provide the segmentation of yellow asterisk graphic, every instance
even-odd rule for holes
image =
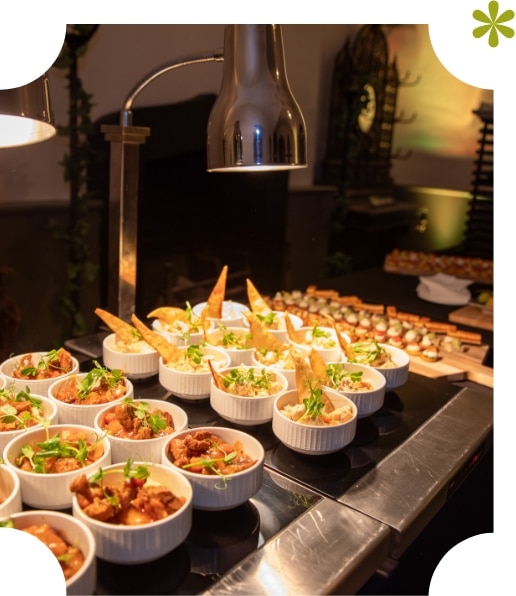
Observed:
[[[499,43],[499,33],[510,39],[514,36],[514,29],[503,24],[513,19],[515,15],[514,10],[507,10],[498,16],[499,5],[496,0],[492,0],[488,5],[489,16],[480,10],[474,10],[473,15],[474,19],[485,24],[478,27],[473,30],[473,37],[480,38],[489,32],[488,42],[490,47],[497,47]]]

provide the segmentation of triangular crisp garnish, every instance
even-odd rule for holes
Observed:
[[[332,326],[335,331],[339,345],[342,350],[346,356],[348,360],[354,360],[355,354],[351,343],[346,340],[340,332],[337,327],[335,320],[331,316],[324,312],[323,315],[328,321]]]
[[[248,300],[252,311],[257,314],[264,315],[269,314],[272,310],[267,304],[250,279],[246,279]]]
[[[288,312],[284,312],[284,317],[287,333],[288,338],[293,342],[298,343],[303,343],[302,339],[297,331],[294,326]]]
[[[161,335],[148,328],[148,327],[133,314],[131,318],[133,323],[138,331],[140,332],[144,340],[158,352],[162,357],[165,363],[176,361],[181,355],[181,350],[176,346],[170,343]]]
[[[147,318],[156,318],[161,321],[169,325],[173,325],[177,321],[188,322],[188,315],[185,309],[178,307],[172,307],[162,306],[164,307],[159,307],[150,312],[147,316]]]
[[[131,343],[139,339],[137,331],[132,325],[126,322],[115,315],[112,314],[107,311],[97,307],[94,312],[118,337],[123,343]]]
[[[260,351],[264,350],[271,351],[276,351],[280,352],[284,350],[286,346],[275,336],[271,333],[257,317],[254,313],[250,312],[244,313],[249,323],[253,344],[256,350]]]
[[[298,393],[298,401],[302,404],[305,399],[309,399],[314,388],[320,389],[323,384],[323,379],[319,378],[315,372],[312,369],[304,357],[295,350],[291,350],[292,356],[294,360],[296,371],[296,386]],[[335,409],[333,404],[330,399],[324,391],[322,391],[321,398],[325,405],[325,411],[328,413]]]
[[[207,300],[206,305],[203,310],[201,316],[203,320],[207,317],[214,318],[222,318],[223,306],[225,295],[227,279],[228,267],[226,264],[222,270],[217,281],[214,286]]]

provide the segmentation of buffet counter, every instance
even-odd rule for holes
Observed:
[[[493,390],[473,383],[455,383],[410,372],[407,384],[386,394],[384,406],[375,414],[359,420],[354,441],[338,453],[316,457],[298,454],[281,445],[272,432],[271,423],[244,428],[261,441],[266,451],[264,483],[261,490],[243,506],[223,512],[194,511],[192,530],[185,543],[164,558],[145,565],[120,566],[98,561],[98,594],[389,594],[388,579],[425,532],[454,501],[465,512],[470,499],[479,495],[470,485],[492,456],[493,416]],[[361,297],[364,301],[395,305],[400,309],[445,321],[450,307],[422,302],[415,293],[417,280],[376,270],[329,280],[325,287]],[[189,426],[234,426],[218,416],[207,400],[196,402],[182,400],[171,394],[154,378],[135,382],[135,398],[169,400],[181,406],[188,414]],[[92,358],[100,359],[101,333],[67,343],[87,369]],[[466,538],[446,528],[451,546]],[[484,340],[492,346],[492,334],[482,332]],[[488,527],[493,511],[484,510]],[[477,533],[475,524],[471,524],[469,536]],[[489,491],[482,478],[483,491]]]

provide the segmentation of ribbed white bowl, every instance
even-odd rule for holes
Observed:
[[[267,369],[281,385],[281,389],[267,396],[251,397],[235,395],[218,388],[212,379],[211,385],[210,402],[211,407],[223,418],[226,420],[239,425],[249,426],[263,424],[272,420],[273,406],[275,399],[282,393],[287,390],[288,384],[287,378],[279,372]],[[265,367],[248,367],[255,370],[259,373]],[[226,373],[233,368],[239,368],[237,367],[233,367],[221,371],[221,375]]]
[[[342,424],[331,426],[312,426],[293,421],[281,414],[281,410],[287,405],[292,405],[298,403],[298,394],[297,390],[288,391],[279,396],[274,403],[272,426],[273,433],[284,445],[297,452],[310,455],[322,455],[338,451],[353,441],[356,433],[357,417],[357,410],[355,404],[348,398],[330,389],[324,389],[336,408],[350,404],[354,412],[353,418]]]
[[[67,381],[62,379],[52,384],[48,391],[48,396],[57,404],[59,424],[77,424],[89,426],[93,428],[96,415],[108,404],[104,403],[98,404],[88,404],[66,403],[56,398],[59,388]],[[134,393],[134,388],[132,382],[126,378],[126,393],[119,398],[110,402],[110,404],[120,403],[123,399],[133,397]],[[79,373],[78,378],[80,382],[88,373]]]
[[[264,448],[258,440],[243,431],[224,427],[201,427],[190,430],[185,430],[174,434],[163,447],[162,456],[162,463],[177,470],[189,481],[193,489],[193,508],[213,511],[230,509],[244,503],[258,492],[263,485]],[[219,476],[195,473],[175,466],[169,454],[169,444],[172,439],[177,437],[182,438],[198,430],[208,430],[230,444],[239,441],[243,448],[244,452],[257,461],[253,466],[241,472],[227,476],[225,485],[223,485]]]
[[[79,372],[79,363],[77,359],[72,356],[72,370],[67,373],[47,379],[34,380],[30,379],[20,379],[12,376],[13,372],[18,365],[21,359],[26,354],[21,354],[10,358],[4,361],[0,366],[0,372],[4,377],[7,385],[11,385],[19,391],[24,391],[28,387],[31,394],[47,395],[49,387],[58,380]],[[31,352],[33,365],[36,366],[41,357],[47,356],[48,352]]]
[[[172,364],[165,364],[162,358],[160,358],[159,367],[159,381],[162,386],[176,396],[186,400],[199,400],[209,398],[212,375],[210,371],[206,372],[191,372],[176,370]],[[213,357],[212,363],[217,371],[230,365],[230,357],[223,351],[217,348],[209,346],[204,346],[203,351]],[[180,347],[184,351],[187,347]]]
[[[222,325],[227,327],[238,326],[245,326],[246,323],[245,318],[242,313],[250,310],[247,305],[229,300],[225,300],[223,303],[222,314],[222,318],[213,318],[209,317],[208,320],[212,321],[215,326],[219,326]],[[206,302],[202,302],[195,305],[192,310],[195,315],[200,316],[207,303]]]
[[[83,471],[88,474],[92,474],[99,468],[111,464],[111,447],[107,437],[101,438],[104,451],[103,455],[95,462],[78,470],[68,472],[43,474],[22,470],[16,465],[15,460],[19,456],[24,445],[47,440],[47,428],[37,428],[13,439],[4,447],[3,456],[6,465],[16,472],[19,478],[21,486],[22,499],[25,504],[33,508],[57,510],[66,509],[72,505],[72,494],[69,487],[72,480]],[[93,441],[99,437],[93,428],[81,425],[59,424],[48,427],[48,438],[67,429],[76,429],[86,431]]]
[[[108,434],[107,436],[111,444],[111,460],[113,464],[118,463],[125,462],[129,459],[154,463],[161,463],[162,444],[167,441],[170,435],[165,435],[148,439],[134,440],[127,438],[122,438]],[[188,427],[188,417],[185,411],[178,406],[170,402],[161,400],[135,400],[136,402],[141,401],[145,401],[149,406],[150,411],[157,409],[170,413],[174,422],[174,433]],[[106,414],[113,412],[117,405],[108,405],[95,416],[94,427],[99,434],[106,432],[104,422]]]
[[[9,517],[13,514],[22,511],[23,507],[21,493],[21,486],[19,478],[16,472],[11,468],[4,464],[0,464],[0,519]]]
[[[230,360],[230,366],[236,366],[243,364],[248,366],[252,365],[252,356],[255,350],[255,349],[251,342],[249,341],[250,348],[241,349],[233,346],[225,346],[221,345],[221,339],[225,334],[232,333],[238,336],[242,336],[245,338],[250,333],[248,328],[243,326],[239,327],[233,326],[234,327],[227,326],[229,327],[221,328],[217,327],[207,332],[206,337],[206,342],[221,350],[229,356]]]
[[[371,384],[373,389],[364,391],[356,391],[333,388],[350,399],[357,406],[357,414],[359,418],[368,416],[380,409],[384,403],[386,383],[386,378],[376,369],[362,365],[345,362],[339,362],[338,365],[348,372],[362,372],[362,380]]]
[[[182,346],[195,344],[199,344],[204,338],[204,331],[189,332],[186,338],[183,333],[169,331],[165,325],[158,319],[153,319],[152,326],[154,330],[162,335],[172,344],[178,346]]]
[[[288,369],[282,368],[274,364],[265,364],[257,357],[255,349],[252,358],[252,365],[261,367],[265,366],[271,370],[279,373],[284,376],[287,380],[287,388],[288,390],[296,388],[296,373],[295,369]]]
[[[407,382],[409,372],[410,356],[403,350],[387,344],[381,343],[378,345],[389,352],[393,361],[397,365],[394,367],[370,367],[374,368],[384,376],[386,380],[386,391],[392,390],[401,386]]]
[[[117,369],[123,371],[128,378],[137,379],[146,378],[158,374],[159,355],[158,352],[149,346],[144,351],[137,353],[122,352],[116,349],[117,337],[114,333],[105,337],[103,341],[103,362],[105,367],[111,370]]]
[[[310,342],[310,337],[314,326],[303,326],[296,330],[302,337],[306,337],[306,341],[298,343],[290,340],[291,344],[302,353],[308,354],[312,348],[319,353],[324,362],[339,362],[342,358],[342,352],[334,328],[319,326],[320,329],[328,333],[334,341],[335,345],[330,347],[321,347]]]
[[[137,564],[146,563],[157,559],[172,551],[184,541],[190,531],[192,523],[192,487],[185,477],[176,469],[156,463],[135,462],[135,466],[142,463],[148,466],[150,478],[156,482],[165,486],[176,495],[185,498],[185,502],[180,509],[171,515],[151,523],[136,526],[118,525],[99,521],[89,517],[79,505],[76,495],[73,496],[72,510],[74,516],[90,529],[95,538],[97,556],[103,560],[118,564]],[[119,463],[104,467],[104,471],[117,470],[108,474],[109,484],[124,483],[123,470],[125,463]]]
[[[71,577],[66,580],[66,590],[67,596],[74,596],[94,594],[96,589],[97,577],[97,570],[95,552],[96,548],[95,539],[89,528],[79,520],[68,514],[55,511],[36,510],[17,513],[12,516],[15,529],[21,530],[32,525],[40,525],[47,523],[56,530],[60,531],[69,544],[79,547],[84,557],[84,562],[80,569]]]
[[[35,395],[31,394],[31,397],[41,400],[43,411],[43,417],[47,423],[54,425],[59,423],[57,406],[54,401],[47,397],[42,395]],[[0,431],[0,454],[1,454],[6,445],[15,437],[25,433],[29,430],[41,427],[43,423],[42,422],[38,424],[25,429],[5,431]]]

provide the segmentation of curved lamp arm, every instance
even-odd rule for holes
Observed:
[[[101,130],[111,145],[110,160],[108,274],[108,308],[110,312],[116,312],[120,318],[130,321],[131,314],[135,312],[136,292],[137,255],[137,227],[139,160],[139,148],[150,134],[150,127],[132,126],[132,107],[137,96],[152,82],[162,75],[180,67],[209,62],[219,62],[224,60],[222,51],[213,51],[177,60],[159,67],[152,71],[136,85],[128,95],[121,112],[119,125],[102,125]]]

